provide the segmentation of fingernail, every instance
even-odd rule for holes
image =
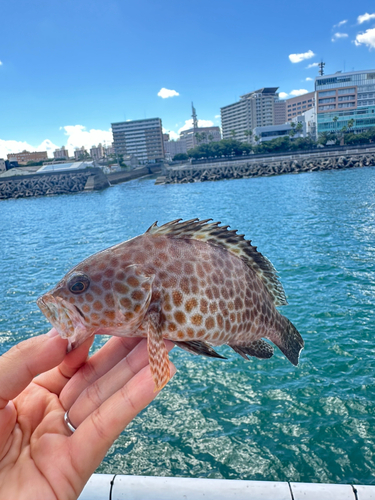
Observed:
[[[54,337],[58,335],[58,331],[54,328],[52,328],[46,335],[50,337]]]

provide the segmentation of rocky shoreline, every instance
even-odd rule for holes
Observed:
[[[164,175],[163,184],[180,183],[185,183],[209,181],[213,181],[225,179],[248,178],[317,171],[375,166],[375,154],[369,153],[363,153],[355,155],[339,155],[332,157],[322,157],[290,159],[282,159],[274,161],[262,161],[237,164],[234,160],[232,164],[228,165],[229,161],[223,166],[210,166],[197,168],[193,166],[177,169],[167,169]]]

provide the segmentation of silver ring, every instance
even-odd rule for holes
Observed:
[[[67,410],[64,415],[64,421],[68,429],[73,433],[77,430],[71,422],[68,413],[69,410]]]

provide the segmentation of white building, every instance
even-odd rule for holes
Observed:
[[[88,152],[86,150],[84,146],[80,147],[82,148],[76,148],[76,150],[74,152],[74,157],[76,161],[82,160],[86,158],[88,156]]]
[[[92,148],[90,150],[90,155],[93,160],[98,161],[103,158],[104,158],[105,154],[104,149],[101,143],[100,142],[98,146],[92,146]]]
[[[0,159],[0,172],[4,172],[6,169],[5,161],[4,159]]]
[[[56,149],[53,153],[54,158],[57,159],[69,159],[69,153],[65,146],[63,146],[59,149]]]
[[[160,118],[138,120],[115,123],[111,123],[115,150],[117,154],[133,154],[142,163],[154,162],[162,160],[164,156],[163,135],[162,130],[162,123]]]
[[[251,92],[240,97],[240,101],[230,105],[221,108],[221,114],[222,134],[224,139],[234,138],[243,142],[248,142],[248,133],[256,127],[267,126],[272,126],[286,121],[285,114],[285,104],[279,100],[279,96],[277,92],[278,87],[264,88]]]
[[[180,132],[180,141],[185,143],[186,150],[188,150],[205,143],[216,142],[221,140],[221,134],[220,127],[216,126],[210,127],[198,127],[195,129],[193,128]]]
[[[186,154],[187,152],[186,145],[186,141],[182,140],[167,140],[169,141],[164,141],[164,146],[165,156],[167,160],[172,160],[175,155],[178,154]]]

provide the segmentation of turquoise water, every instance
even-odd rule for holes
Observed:
[[[141,233],[157,219],[160,224],[176,218],[211,217],[243,232],[277,268],[290,304],[281,310],[295,325],[306,340],[299,367],[294,368],[278,350],[271,360],[244,360],[227,347],[217,349],[229,359],[225,361],[195,357],[175,347],[171,356],[179,372],[154,403],[133,422],[111,449],[98,472],[148,475],[375,484],[375,381],[374,377],[375,219],[375,168],[345,171],[331,171],[274,177],[164,186],[155,186],[153,180],[132,181],[100,192],[42,198],[9,200],[0,202],[1,252],[0,285],[0,353],[22,339],[47,331],[49,327],[36,305],[36,298],[51,287],[75,264],[92,253]],[[95,348],[104,340],[97,337]]]

